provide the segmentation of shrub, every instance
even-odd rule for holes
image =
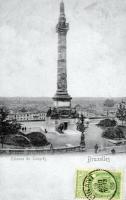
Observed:
[[[15,145],[16,146],[20,146],[24,147],[31,146],[31,144],[30,140],[26,137],[22,135],[14,135],[16,136],[12,136],[10,140],[11,144]]]
[[[46,136],[40,132],[32,132],[26,135],[26,136],[30,141],[32,145],[37,146],[42,146],[49,145],[49,141],[48,143]]]
[[[111,139],[124,139],[125,137],[125,136],[121,128],[119,127],[115,127],[113,128],[112,126],[111,128],[107,128],[102,134],[103,137]]]
[[[112,127],[117,125],[117,122],[115,120],[107,119],[103,119],[105,120],[101,120],[97,125],[105,127]]]

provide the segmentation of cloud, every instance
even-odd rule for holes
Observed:
[[[95,3],[92,3],[83,9],[87,10],[92,9],[97,5],[97,2],[93,2]]]

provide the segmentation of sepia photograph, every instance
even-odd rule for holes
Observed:
[[[126,200],[126,44],[126,0],[0,0],[0,182],[1,200],[96,200]]]

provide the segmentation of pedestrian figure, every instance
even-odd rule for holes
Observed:
[[[83,132],[81,135],[81,139],[80,146],[84,148],[85,146],[85,136]]]
[[[95,153],[99,152],[98,151],[98,146],[97,143],[94,147],[95,149]]]
[[[50,151],[53,151],[53,146],[51,142],[50,147]]]
[[[45,133],[47,133],[47,130],[45,128]]]
[[[112,154],[115,154],[116,153],[114,147],[111,151]]]

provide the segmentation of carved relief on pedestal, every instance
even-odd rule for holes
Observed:
[[[67,74],[63,73],[59,75],[58,83],[57,84],[58,90],[61,90],[66,91],[67,89],[66,75]]]

